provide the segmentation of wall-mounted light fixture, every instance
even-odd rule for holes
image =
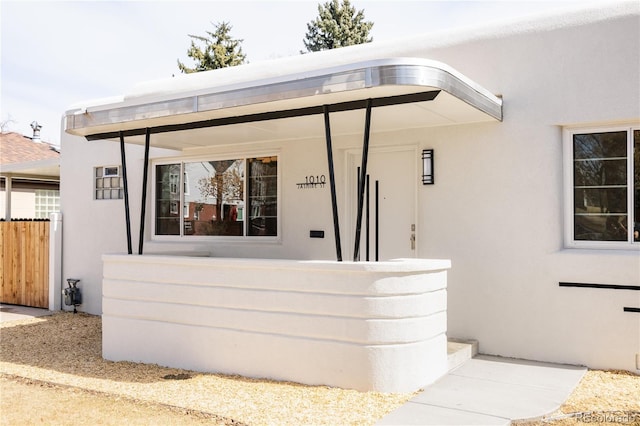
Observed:
[[[426,149],[422,151],[423,170],[422,179],[423,186],[424,185],[434,184],[434,149]]]

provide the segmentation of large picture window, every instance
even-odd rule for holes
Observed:
[[[620,246],[640,243],[640,128],[615,128],[613,129],[587,131],[579,130],[569,131],[565,143],[565,154],[567,158],[569,197],[571,203],[567,216],[569,224],[567,231],[569,244],[579,246]]]
[[[276,156],[221,160],[205,160],[155,165],[155,235],[192,236],[226,236],[231,237],[254,236],[278,236],[278,161]]]

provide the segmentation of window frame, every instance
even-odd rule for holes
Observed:
[[[564,168],[563,172],[564,190],[564,242],[565,248],[640,250],[640,242],[633,241],[634,206],[633,202],[634,182],[634,159],[633,155],[634,145],[633,133],[640,129],[640,122],[632,122],[615,125],[589,126],[573,126],[563,128],[563,162]],[[601,241],[579,240],[574,239],[575,226],[574,221],[575,208],[574,189],[574,154],[573,135],[580,134],[616,132],[626,131],[627,135],[626,155],[627,159],[627,172],[626,181],[627,193],[626,200],[628,220],[628,233],[626,241]]]
[[[166,157],[151,161],[151,217],[152,241],[195,242],[210,241],[236,243],[282,243],[282,171],[281,166],[282,154],[276,150],[268,151],[254,151],[226,154],[172,157]],[[184,231],[184,214],[179,214],[180,222],[179,226],[180,234],[176,235],[162,235],[156,234],[156,199],[157,195],[156,180],[156,167],[161,165],[180,164],[178,188],[184,188],[185,180],[185,164],[194,162],[211,161],[240,160],[245,161],[245,177],[243,185],[243,192],[246,198],[248,193],[247,165],[249,158],[276,157],[278,162],[278,169],[276,182],[277,198],[277,227],[275,236],[268,236],[248,235],[248,217],[243,210],[243,235],[234,236],[224,235],[187,235]],[[184,207],[185,194],[184,189],[180,194],[179,205]],[[249,200],[245,199],[245,204],[244,211]]]

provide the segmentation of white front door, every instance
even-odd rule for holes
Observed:
[[[412,147],[395,147],[384,149],[370,149],[367,166],[367,173],[369,177],[369,197],[368,204],[365,195],[361,228],[359,260],[367,260],[367,228],[369,236],[369,261],[376,261],[376,245],[379,260],[416,257],[416,186],[418,179],[416,168],[416,149]],[[351,150],[347,155],[348,177],[347,181],[348,207],[348,246],[343,248],[343,259],[353,261],[358,207],[358,169],[361,165],[361,152]],[[366,214],[367,203],[369,207],[369,225],[367,226]],[[378,200],[376,208],[376,181],[378,188]],[[378,232],[376,234],[376,219]]]

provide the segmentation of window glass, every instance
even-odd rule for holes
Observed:
[[[242,218],[238,216],[238,208],[244,206],[244,160],[225,160],[223,161],[206,161],[185,163],[184,180],[184,201],[185,205],[184,224],[184,235],[213,235],[240,236],[244,235],[244,228]]]
[[[180,195],[177,190],[175,178],[180,176],[180,164],[169,164],[167,165],[160,165],[156,166],[156,227],[155,231],[156,235],[180,235],[180,220],[179,213]]]
[[[207,236],[278,236],[278,193],[277,156],[267,156],[256,158],[207,161],[197,161],[156,166],[156,235]]]
[[[575,134],[573,138],[574,166],[574,240],[605,241],[627,241],[628,235],[627,176],[627,132],[623,131],[581,134]]]
[[[95,168],[95,183],[94,187],[95,199],[99,200],[118,199],[124,199],[123,179],[119,177],[112,177],[120,175],[120,166],[111,166],[107,167],[101,166]]]
[[[262,157],[248,160],[248,164],[249,174],[248,178],[249,208],[249,225],[248,234],[254,236],[277,236],[277,157]]]
[[[585,134],[574,134],[574,159],[581,159],[626,157],[627,153],[627,131],[617,131],[615,132],[589,133]]]
[[[640,130],[634,130],[633,139],[633,165],[634,169],[633,188],[633,204],[634,218],[633,241],[640,242]]]

